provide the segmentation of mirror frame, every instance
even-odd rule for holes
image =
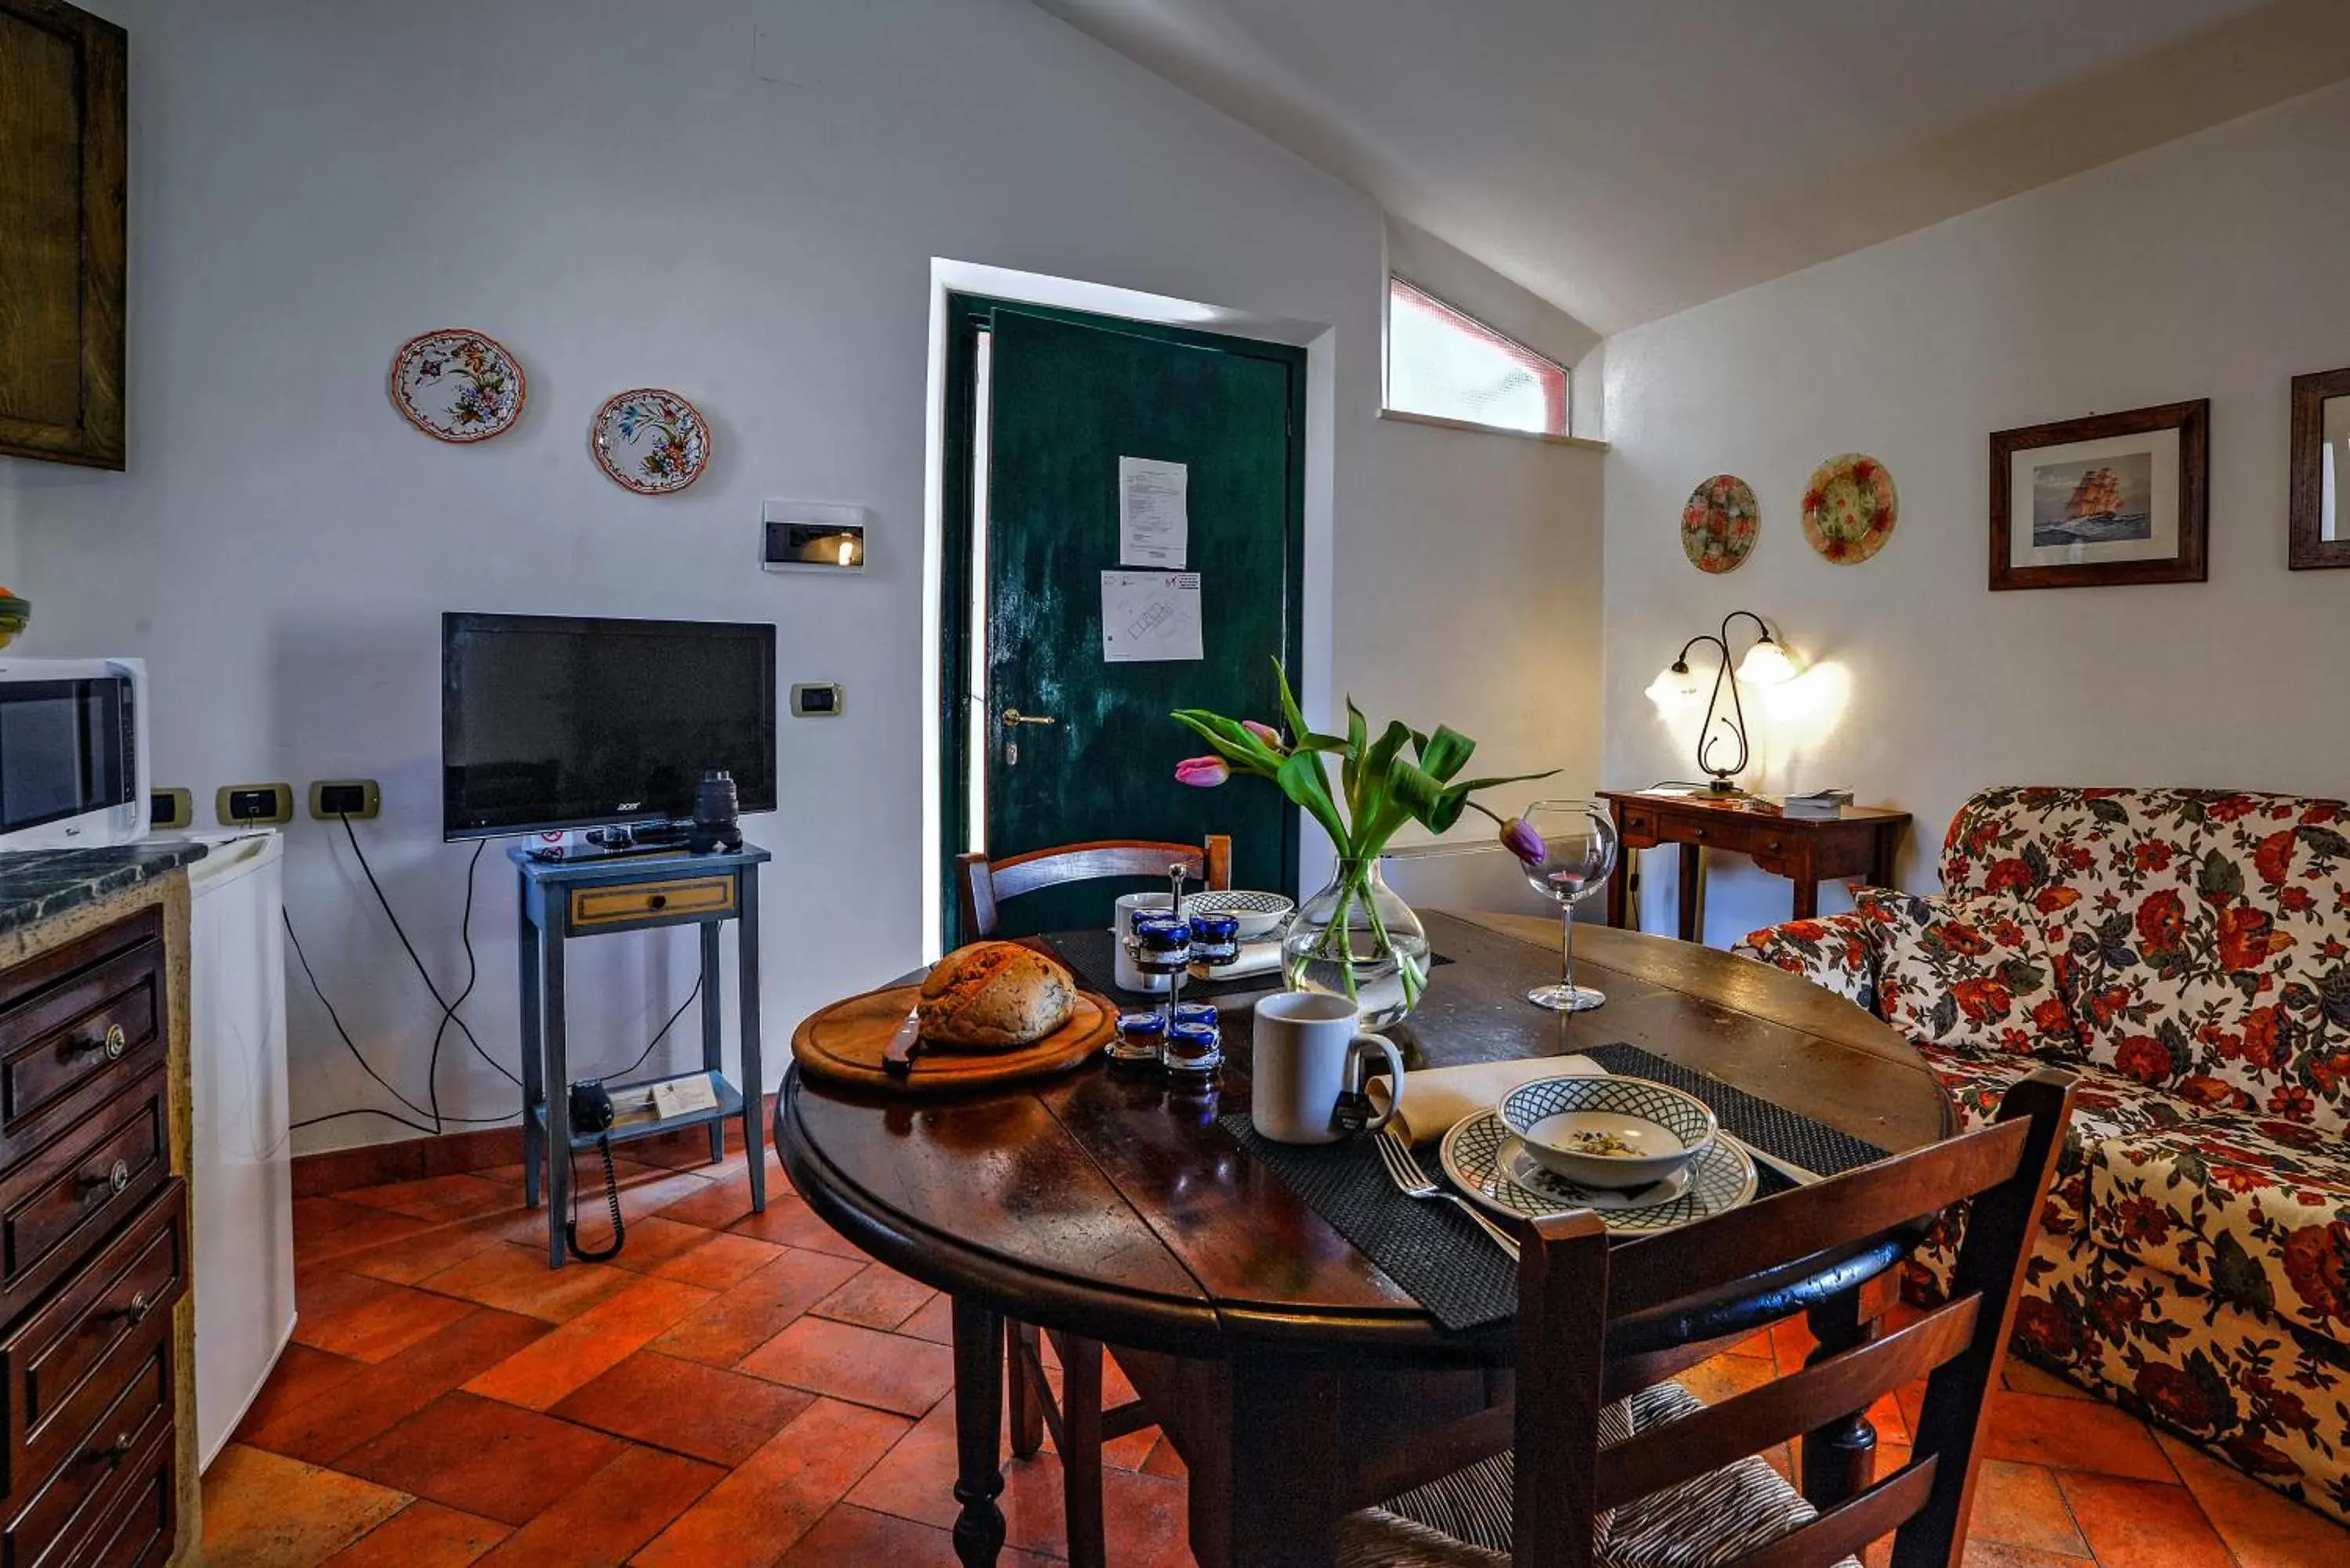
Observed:
[[[2324,406],[2328,400],[2350,396],[2350,368],[2294,377],[2292,381],[2291,417],[2289,566],[2293,570],[2350,566],[2350,538],[2324,538],[2323,490]]]

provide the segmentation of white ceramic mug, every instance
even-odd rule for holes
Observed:
[[[1327,1144],[1347,1136],[1335,1121],[1341,1094],[1359,1091],[1363,1078],[1351,1071],[1359,1056],[1381,1053],[1395,1083],[1400,1084],[1405,1068],[1399,1049],[1384,1036],[1358,1030],[1358,1010],[1343,997],[1311,992],[1292,992],[1264,998],[1255,1004],[1253,1022],[1252,1123],[1262,1137],[1289,1144]],[[1370,1117],[1366,1130],[1383,1127],[1393,1114],[1392,1100],[1388,1109]]]
[[[1138,914],[1163,914],[1169,907],[1170,895],[1165,892],[1127,894],[1115,902],[1112,933],[1115,983],[1123,990],[1161,996],[1170,990],[1170,976],[1144,974],[1136,965],[1127,944],[1132,919]]]

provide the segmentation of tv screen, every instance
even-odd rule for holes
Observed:
[[[775,809],[775,639],[773,625],[448,613],[442,616],[444,837],[460,840],[691,815],[695,785],[708,768],[731,771],[745,814]]]

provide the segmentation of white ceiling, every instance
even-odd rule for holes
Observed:
[[[1601,331],[1616,331],[1877,242],[2350,76],[2349,0],[1035,0],[1037,4],[1307,158]],[[2149,214],[2148,244],[2160,244],[2160,214]]]

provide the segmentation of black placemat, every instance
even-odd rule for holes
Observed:
[[[1244,1113],[1221,1116],[1217,1124],[1429,1311],[1445,1329],[1459,1332],[1488,1327],[1515,1315],[1516,1268],[1472,1220],[1448,1201],[1406,1198],[1394,1187],[1377,1151],[1363,1139],[1321,1147],[1285,1145],[1260,1137]],[[1645,1078],[1682,1089],[1711,1105],[1725,1127],[1767,1153],[1826,1176],[1884,1158],[1885,1150],[1626,1043],[1584,1052],[1614,1075]],[[1449,1186],[1434,1140],[1413,1150],[1420,1168],[1438,1185]],[[1794,1183],[1757,1161],[1758,1199],[1788,1190]]]

